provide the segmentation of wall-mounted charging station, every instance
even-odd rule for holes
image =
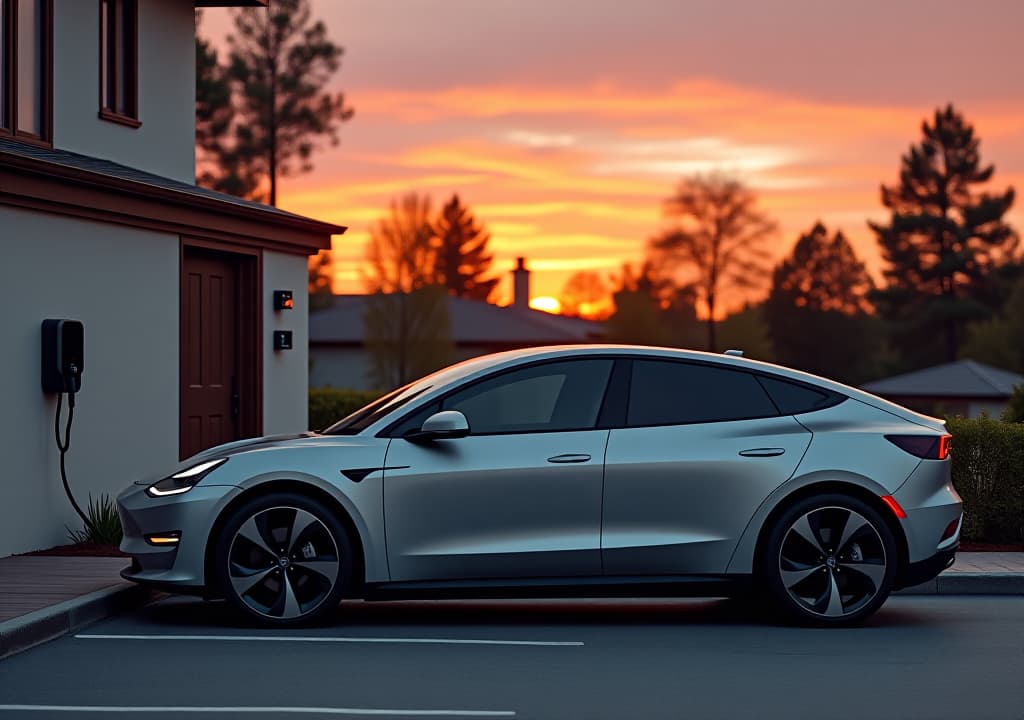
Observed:
[[[60,455],[60,472],[66,494],[73,507],[88,528],[95,533],[94,527],[73,496],[68,482],[65,463],[65,456],[70,446],[70,433],[74,415],[75,395],[81,390],[84,365],[84,326],[80,321],[67,319],[47,319],[42,322],[41,335],[41,385],[44,393],[57,394],[57,404],[54,431],[57,445]],[[63,439],[60,432],[60,423],[63,395],[67,393],[69,409]]]
[[[68,393],[72,396],[81,389],[81,376],[84,369],[84,326],[80,321],[65,319],[46,319],[42,324],[41,380],[44,393]]]

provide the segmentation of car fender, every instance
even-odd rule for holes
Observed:
[[[726,574],[751,574],[754,570],[754,562],[757,541],[766,521],[773,511],[788,500],[795,493],[815,485],[845,485],[854,486],[880,497],[888,494],[884,487],[867,476],[847,471],[829,470],[818,470],[795,476],[775,489],[761,504],[748,523],[733,553],[726,570]]]

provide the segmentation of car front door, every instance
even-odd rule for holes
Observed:
[[[624,426],[611,430],[606,458],[602,550],[605,575],[723,574],[740,536],[757,508],[773,490],[792,476],[812,436],[793,417],[781,415],[755,374],[715,364],[634,359]]]
[[[418,410],[395,430],[388,448],[384,481],[385,528],[390,572],[393,581],[492,579],[601,575],[600,534],[604,456],[609,430],[596,429],[613,364],[611,359],[595,358],[551,361],[517,368],[471,383]],[[418,427],[427,416],[439,410],[459,410],[469,421],[469,437],[417,443],[400,437],[410,428]]]

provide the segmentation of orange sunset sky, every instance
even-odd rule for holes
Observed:
[[[576,270],[616,271],[623,261],[640,259],[646,239],[664,225],[660,205],[682,174],[719,169],[738,174],[755,189],[781,228],[771,247],[781,256],[817,218],[847,234],[876,276],[880,261],[865,219],[885,219],[878,184],[896,181],[900,156],[920,135],[920,123],[938,105],[951,101],[973,121],[982,141],[982,160],[996,164],[994,188],[1024,188],[1024,5],[1020,0],[858,0],[854,2],[775,0],[313,0],[314,11],[346,53],[334,82],[357,112],[341,130],[342,145],[318,153],[313,173],[282,180],[279,204],[285,209],[349,226],[349,232],[334,239],[335,292],[362,292],[358,268],[364,256],[369,225],[381,215],[391,197],[413,189],[431,194],[437,206],[457,190],[491,231],[496,270],[504,277],[497,300],[509,299],[508,273],[517,255],[526,255],[533,273],[533,296],[558,295],[567,277]],[[230,27],[227,10],[207,10],[200,32],[218,40]],[[1024,201],[1019,200],[1009,219],[1024,228]]]

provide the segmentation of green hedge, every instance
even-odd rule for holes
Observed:
[[[333,388],[312,388],[309,392],[308,415],[309,423],[308,427],[313,430],[322,430],[381,396],[381,392],[373,391]]]
[[[953,436],[952,453],[952,481],[964,502],[965,518],[962,536],[964,540],[1000,543],[1024,541],[1024,424],[1003,422],[985,417],[976,419],[949,419],[948,425]]]

